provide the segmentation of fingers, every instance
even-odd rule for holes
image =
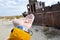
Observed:
[[[28,15],[25,17],[30,20],[30,24],[32,27],[32,24],[34,20],[34,15],[32,14]]]
[[[33,22],[34,19],[34,15],[32,14],[30,14],[30,18]]]
[[[25,17],[31,20],[32,23],[34,20],[34,15],[32,14],[28,15]]]

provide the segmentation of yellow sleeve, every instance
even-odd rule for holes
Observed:
[[[13,31],[10,35],[10,36],[8,40],[30,40],[31,35],[27,33],[22,30],[15,27]]]

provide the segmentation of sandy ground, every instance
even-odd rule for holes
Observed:
[[[33,32],[33,35],[31,36],[31,40],[60,40],[60,37],[47,38],[47,36],[46,35],[44,35],[43,31],[41,30],[41,26],[32,26],[32,29],[31,30]],[[0,40],[7,40],[9,36],[10,32],[13,27],[13,24],[12,23],[4,22],[4,23],[2,23],[0,22]],[[36,30],[36,29],[38,29]],[[37,30],[39,30],[37,31]]]
[[[6,22],[2,23],[0,21],[0,40],[7,40],[9,36],[10,32],[13,27],[13,24],[11,23],[12,24],[8,23],[4,23]],[[31,26],[34,27],[30,30],[34,33],[33,34],[31,37],[31,40],[47,40],[45,35],[41,32],[41,30],[38,31],[40,32],[36,32],[35,30],[37,26]],[[38,25],[38,27],[39,27],[39,26]]]
[[[13,27],[13,25],[9,24],[4,24],[0,25],[0,40],[7,40],[8,37],[10,33],[10,31]]]

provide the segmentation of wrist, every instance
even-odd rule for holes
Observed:
[[[17,26],[17,28],[18,28],[27,32],[28,32],[28,28],[27,28],[23,26]]]

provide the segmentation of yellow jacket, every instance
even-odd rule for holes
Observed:
[[[12,31],[8,40],[30,40],[30,36],[31,38],[30,34],[29,34],[26,32],[20,29],[15,27],[13,31],[13,33]]]

